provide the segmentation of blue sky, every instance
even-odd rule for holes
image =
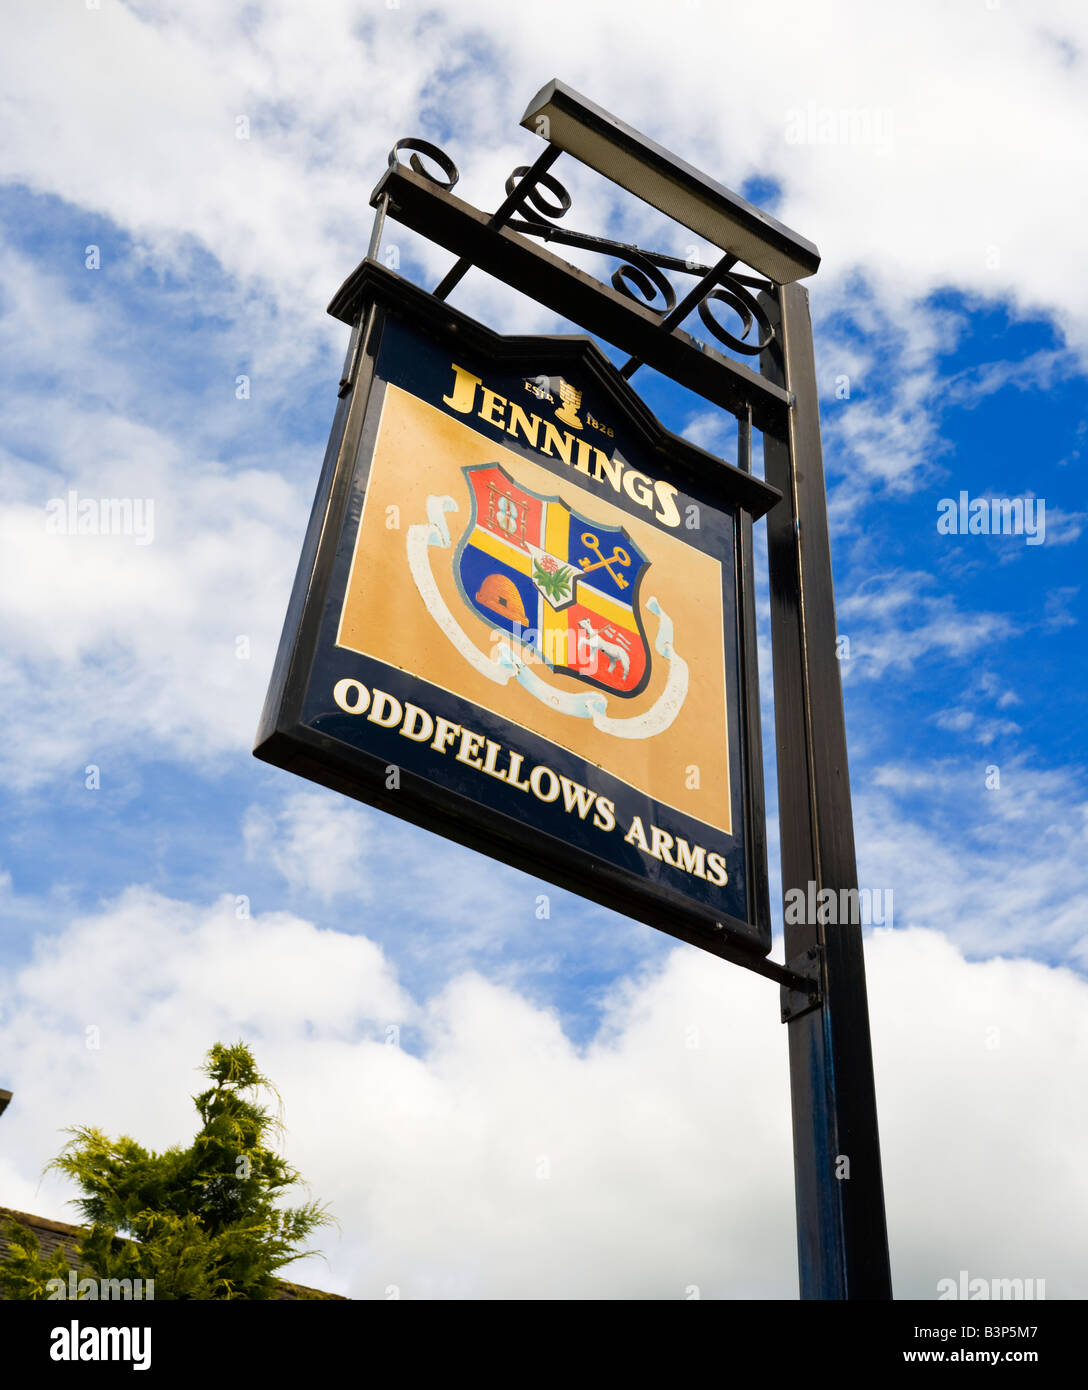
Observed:
[[[89,1122],[161,1145],[187,1136],[196,1063],[216,1038],[247,1037],[284,1094],[291,1157],[338,1213],[341,1229],[297,1276],[361,1297],[518,1296],[796,1296],[785,1046],[774,987],[553,888],[550,920],[536,920],[537,882],[256,762],[249,753],[333,411],[347,332],[323,308],[366,249],[369,191],[399,135],[437,139],[462,167],[460,194],[487,208],[538,143],[516,120],[542,82],[558,75],[817,241],[825,262],[811,283],[840,631],[851,639],[843,675],[861,882],[894,893],[894,925],[866,942],[895,1281],[901,1295],[930,1298],[944,1276],[1046,1277],[1050,1297],[1084,1297],[1070,1232],[1087,1224],[1077,1161],[1088,1127],[1076,1080],[1088,1058],[1084,570],[1087,295],[1078,273],[1084,196],[1083,18],[1070,6],[955,5],[937,53],[918,22],[856,6],[680,7],[715,42],[694,54],[682,33],[616,31],[612,5],[559,6],[542,28],[489,5],[260,4],[226,17],[213,5],[103,3],[96,8],[44,5],[17,19],[5,63],[11,138],[0,160],[0,463],[4,576],[0,681],[9,714],[0,788],[0,1032],[13,1104],[0,1123],[0,1203],[64,1218],[66,1187],[40,1175],[67,1124]],[[690,240],[564,160],[555,170],[576,195],[569,223],[682,253]],[[67,494],[153,499],[155,539],[49,535],[45,506]],[[1045,500],[1046,539],[937,533],[938,502],[959,496]],[[733,422],[643,369],[634,382],[669,427],[731,457]],[[472,273],[452,301],[503,331],[562,331],[549,314]],[[710,51],[766,43],[778,23],[786,35],[775,74],[731,67],[725,88]],[[451,259],[390,224],[402,274],[433,286]],[[764,581],[761,648],[769,812],[776,811]],[[48,51],[57,82],[33,80]]]

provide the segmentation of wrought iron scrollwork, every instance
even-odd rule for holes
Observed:
[[[518,165],[505,181],[506,200],[489,223],[562,245],[593,251],[621,262],[611,274],[611,285],[618,292],[666,321],[663,326],[668,332],[680,325],[676,321],[694,307],[707,331],[725,347],[743,355],[758,356],[775,341],[775,330],[752,290],[771,287],[770,282],[731,272],[729,257],[716,269],[606,238],[581,233],[557,224],[572,209],[572,197],[566,187],[546,169],[560,152],[553,146],[533,165]],[[444,151],[429,141],[409,136],[396,142],[389,154],[389,167],[397,166],[401,150],[412,152],[408,164],[412,170],[448,193],[460,181],[457,166]],[[680,300],[670,275],[689,275],[705,282],[705,292],[695,301],[699,286]],[[470,262],[462,258],[434,292],[444,298],[466,271]],[[714,315],[715,304],[725,305],[739,318],[740,332],[732,332]],[[438,174],[424,163],[424,158],[438,167]],[[753,327],[758,328],[755,338],[750,337]]]
[[[393,168],[400,162],[398,155],[401,150],[413,151],[408,164],[414,172],[447,191],[452,190],[459,180],[459,172],[455,163],[446,153],[433,143],[414,137],[407,137],[398,140],[391,150],[388,159],[389,167]],[[437,164],[445,175],[444,179],[437,176],[423,165],[420,154]]]
[[[738,278],[727,273],[722,278],[724,283],[710,290],[698,304],[698,312],[701,320],[711,333],[726,346],[740,353],[753,356],[761,353],[774,341],[775,331],[766,314],[755,298]],[[744,330],[739,338],[728,330],[714,317],[710,307],[711,300],[724,302],[737,313]],[[759,334],[756,341],[746,341],[753,324],[758,324]]]
[[[522,206],[529,204],[545,219],[560,219],[572,206],[571,196],[563,184],[553,176],[545,172],[535,174],[531,186],[523,190]],[[531,171],[530,166],[516,167],[505,182],[505,192],[510,195],[520,188],[522,181]],[[552,202],[543,195],[544,188],[553,195],[556,201]]]
[[[603,238],[583,234],[555,225],[572,207],[571,195],[558,179],[547,173],[534,173],[529,166],[518,166],[506,180],[505,190],[509,200],[527,176],[532,176],[532,186],[523,190],[520,202],[521,220],[507,222],[511,229],[552,242],[588,249],[623,261],[611,274],[611,284],[619,293],[664,318],[678,305],[677,291],[665,271],[702,278],[709,276],[710,267]],[[758,355],[774,340],[774,329],[742,278],[724,270],[695,306],[704,325],[719,342],[744,355]],[[715,318],[708,301],[717,300],[729,306],[741,320],[741,333],[735,335]],[[758,341],[747,340],[754,323],[759,327]],[[763,286],[763,281],[752,281],[753,285]]]
[[[613,272],[611,282],[614,288],[627,297],[662,315],[669,313],[676,305],[677,301],[674,287],[660,268],[647,257],[635,254]],[[654,302],[659,293],[664,302],[662,307]]]
[[[544,172],[533,173],[529,165],[516,167],[506,181],[505,188],[508,197],[521,189],[520,206],[526,221],[516,224],[516,229],[582,246],[588,240],[575,234],[570,238],[556,236],[555,222],[564,217],[572,205],[571,195],[564,185],[551,174]],[[623,248],[627,258],[611,275],[611,284],[619,292],[659,314],[667,314],[676,304],[676,294],[672,284],[651,258],[638,252],[637,248]],[[543,222],[530,221],[530,207]],[[521,188],[526,175],[533,179],[530,187]],[[609,250],[613,244],[604,242],[601,249]],[[663,307],[654,302],[660,297]]]

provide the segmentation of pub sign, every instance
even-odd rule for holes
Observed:
[[[778,499],[774,489],[666,431],[593,342],[585,337],[502,337],[368,260],[346,284],[329,310],[354,325],[355,380],[337,415],[255,751],[259,757],[384,809],[715,952],[766,952],[770,946],[752,589],[751,522]]]

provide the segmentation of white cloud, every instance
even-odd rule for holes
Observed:
[[[1084,365],[1076,354],[1066,350],[1040,350],[1023,360],[990,362],[961,371],[942,384],[949,401],[970,409],[992,394],[1010,387],[1020,390],[1051,390],[1071,376],[1081,374]]]
[[[783,184],[782,217],[819,243],[826,263],[821,292],[863,267],[885,302],[904,303],[951,283],[980,298],[1006,297],[1017,312],[1049,312],[1082,347],[1088,334],[1088,291],[1071,271],[1079,262],[1087,118],[1081,97],[1085,12],[1067,0],[1023,7],[954,6],[923,0],[909,13],[855,4],[831,9],[794,0],[758,10],[699,5],[669,24],[648,0],[629,7],[619,30],[611,7],[557,0],[546,16],[496,3],[384,7],[330,0],[300,9],[281,0],[235,13],[201,0],[183,6],[72,8],[55,2],[15,15],[7,51],[4,174],[109,216],[169,259],[182,253],[188,238],[208,248],[230,272],[274,286],[284,302],[327,294],[364,243],[365,199],[395,138],[407,134],[439,135],[463,169],[466,195],[496,203],[506,172],[536,146],[515,124],[530,94],[557,73],[728,184],[761,174]],[[250,119],[250,139],[235,139],[239,115]],[[723,83],[719,55],[736,56]],[[1031,209],[1046,208],[1045,231]],[[757,60],[773,45],[774,65]]]
[[[243,825],[247,861],[270,861],[294,892],[310,892],[326,902],[343,893],[366,894],[376,867],[371,861],[368,822],[351,803],[328,792],[314,790],[288,794],[275,812],[260,804],[249,807]]]
[[[1009,720],[980,717],[977,711],[964,706],[942,710],[932,717],[938,727],[956,733],[970,733],[973,739],[984,746],[989,746],[999,738],[1006,738],[1020,732],[1020,726],[1013,721]]]
[[[1082,779],[1072,770],[1040,768],[1024,757],[1000,756],[984,742],[981,749],[967,749],[961,757],[878,765],[854,780],[854,815],[862,881],[870,886],[894,889],[896,923],[938,929],[975,957],[1015,951],[1084,966],[1088,961],[1083,927],[1088,908],[1088,804]]]
[[[263,794],[243,814],[243,837],[255,895],[280,893],[279,883],[262,886],[261,873],[267,865],[285,881],[287,901],[301,911],[327,913],[328,904],[335,902],[338,921],[352,921],[395,949],[398,964],[426,989],[471,969],[531,999],[551,997],[572,970],[605,980],[662,954],[666,941],[660,934],[518,870],[328,790],[308,789],[280,772],[269,772]],[[599,1002],[595,993],[586,1003],[591,1010]]]
[[[1008,958],[967,964],[947,938],[935,931],[876,931],[866,946],[886,1196],[898,1298],[934,1298],[937,1281],[967,1268],[971,1276],[1045,1278],[1048,1298],[1083,1297],[1085,1287],[1076,1252],[1087,1230],[1083,1182],[1073,1147],[1085,1141],[1085,1108],[1067,1103],[1088,1044],[1084,1007],[1088,984],[1074,973]]]
[[[939,428],[940,412],[947,403],[937,357],[952,351],[964,327],[961,316],[926,305],[884,301],[857,280],[833,280],[827,295],[815,293],[817,372],[823,399],[822,420],[831,490],[830,519],[837,534],[855,532],[862,524],[861,505],[875,494],[903,497],[940,475],[948,445],[942,441]]]
[[[288,1153],[341,1223],[323,1242],[331,1263],[308,1262],[295,1277],[364,1298],[381,1298],[392,1284],[406,1297],[682,1298],[694,1283],[705,1297],[796,1296],[786,1042],[773,985],[688,948],[673,951],[657,968],[615,986],[600,1033],[580,1051],[564,1036],[553,1013],[474,974],[461,975],[427,1003],[407,1000],[374,945],[279,914],[238,922],[229,900],[205,909],[135,890],[44,942],[38,960],[3,985],[0,1040],[15,1101],[5,1116],[4,1203],[64,1217],[60,1179],[35,1180],[68,1123],[87,1122],[161,1146],[191,1134],[195,1065],[214,1039],[245,1036],[284,1096]],[[1088,984],[1068,972],[1011,959],[969,964],[940,933],[898,930],[873,934],[867,949],[892,1250],[898,1297],[934,1298],[937,1279],[964,1269],[988,1277],[1043,1277],[1050,1298],[1083,1296],[1079,1155],[1088,1137],[1084,1111],[1068,1104],[1069,1087],[1088,1062]],[[385,1043],[391,1023],[418,1027],[420,1051]],[[84,1028],[101,1027],[101,1049],[85,1048]]]
[[[963,732],[969,729],[975,721],[974,713],[967,709],[941,711],[934,717],[939,727],[955,732]]]
[[[185,1027],[216,1027],[229,1018],[261,1032],[279,1030],[284,1043],[309,1029],[324,1037],[351,1036],[360,1018],[407,1018],[412,1011],[377,946],[365,937],[320,930],[290,914],[273,912],[250,918],[232,896],[201,910],[134,886],[103,912],[74,919],[64,930],[63,941],[41,939],[35,960],[19,972],[19,999],[58,1035],[52,1046],[63,1048],[68,1023],[99,1024],[107,1047],[111,1028],[126,1031],[137,1019],[152,1027],[170,1017],[178,996],[185,1000]]]
[[[1048,506],[1045,513],[1046,531],[1046,543],[1052,545],[1067,545],[1079,540],[1088,519],[1088,512],[1071,512]]]
[[[227,468],[213,457],[192,455],[192,441],[155,427],[126,396],[125,373],[113,362],[81,399],[58,399],[40,386],[28,387],[5,418],[9,427],[28,438],[24,458],[11,451],[0,462],[6,497],[0,511],[0,627],[4,640],[0,689],[22,735],[3,750],[7,780],[22,785],[115,760],[110,779],[118,785],[117,754],[138,745],[145,756],[181,755],[204,767],[226,749],[248,748],[253,738],[297,557],[308,496],[271,467]],[[4,332],[12,358],[32,368],[43,350],[32,320],[41,293],[53,293],[54,309],[73,307],[72,372],[80,353],[103,341],[103,319],[57,293],[31,273],[29,291],[10,304]],[[128,533],[71,534],[69,496],[75,506],[102,501],[141,521]],[[18,285],[25,264],[9,257],[0,268],[4,286]],[[26,353],[16,348],[25,327]]]
[[[1063,586],[1046,593],[1042,626],[1044,630],[1053,630],[1077,625],[1078,619],[1068,611],[1069,605],[1079,592],[1079,586]]]
[[[851,661],[842,664],[844,680],[881,678],[887,671],[910,670],[916,661],[935,655],[961,660],[987,648],[1016,630],[1014,620],[1002,613],[963,610],[950,594],[933,593],[934,578],[922,572],[898,572],[874,576],[837,603],[839,632],[851,636]]]

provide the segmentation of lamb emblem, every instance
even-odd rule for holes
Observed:
[[[579,625],[585,635],[578,642],[580,660],[587,662],[599,651],[608,659],[608,674],[612,674],[618,662],[621,668],[623,680],[627,678],[630,668],[630,656],[627,648],[628,644],[622,634],[617,634],[618,642],[611,642],[601,634],[608,629],[595,629],[589,618],[580,620]],[[594,669],[597,663],[594,659],[593,663]]]

